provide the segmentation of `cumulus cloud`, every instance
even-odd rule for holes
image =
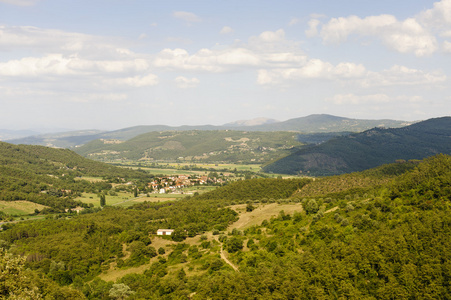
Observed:
[[[257,83],[261,85],[278,85],[287,82],[294,82],[308,79],[337,80],[355,78],[360,78],[365,75],[366,71],[364,65],[345,62],[336,65],[317,59],[310,59],[298,67],[271,69],[273,70],[263,69],[259,70],[258,74]]]
[[[149,66],[148,62],[144,59],[124,60],[114,60],[94,61],[80,58],[76,55],[69,56],[65,56],[61,54],[50,54],[42,57],[26,57],[19,60],[12,60],[4,63],[0,63],[0,76],[14,77],[15,76],[30,77],[44,75],[58,76],[65,75],[75,75],[84,76],[88,74],[99,73],[116,73],[141,72],[147,70]]]
[[[380,72],[369,72],[367,76],[362,81],[362,87],[389,86],[405,86],[434,85],[444,83],[447,79],[446,75],[438,71],[434,72],[428,72],[416,69],[409,68],[404,66],[396,65],[388,69],[384,70]]]
[[[280,29],[276,31],[266,31],[261,33],[258,37],[258,38],[261,42],[270,43],[275,43],[283,41],[285,38],[285,33],[283,29]]]
[[[234,32],[234,31],[231,27],[227,26],[225,26],[221,29],[220,34],[229,34]]]
[[[442,29],[447,28],[448,30],[451,23],[451,0],[444,0],[434,3],[433,8],[427,10],[419,14],[418,18],[424,23],[430,26],[435,28]]]
[[[377,16],[370,16],[362,19],[356,16],[333,18],[325,24],[323,24],[320,31],[316,30],[319,24],[318,20],[311,20],[309,24],[310,26],[307,32],[307,36],[313,36],[319,34],[325,43],[341,43],[347,40],[349,36],[354,35],[362,37],[366,36],[370,36],[378,38],[388,47],[396,51],[403,53],[413,53],[417,56],[422,56],[431,54],[436,51],[438,47],[436,38],[430,33],[418,22],[413,18],[409,18],[403,21],[398,21],[393,15],[381,15]]]
[[[197,87],[200,82],[199,79],[195,78],[188,78],[181,76],[180,76],[175,79],[175,80],[177,87],[180,88],[184,89],[189,88],[193,88]]]
[[[156,67],[172,69],[178,69],[196,71],[221,72],[227,71],[234,67],[253,66],[258,66],[260,62],[259,56],[249,50],[242,48],[230,48],[232,49],[220,50],[201,49],[191,56],[185,49],[165,49],[160,52],[154,60],[154,64]]]
[[[310,21],[309,19],[308,26],[309,26],[305,33],[307,37],[313,37],[317,35],[318,35],[318,26],[320,25],[320,21],[317,19],[311,19]]]
[[[192,23],[201,22],[201,18],[200,18],[196,15],[194,13],[183,11],[177,11],[173,12],[173,17],[185,21],[189,23]]]

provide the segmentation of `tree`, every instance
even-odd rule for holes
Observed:
[[[106,198],[104,194],[101,194],[100,197],[100,206],[102,207],[106,205]]]
[[[24,268],[26,257],[14,256],[1,249],[0,250],[0,299],[43,299],[37,287],[30,278],[30,275]]]
[[[241,238],[236,236],[232,236],[231,238],[227,239],[226,244],[226,248],[227,252],[232,253],[236,252],[242,249],[243,247],[243,242]]]
[[[109,296],[115,299],[121,299],[119,300],[126,299],[131,295],[136,293],[130,289],[130,287],[125,284],[121,283],[119,284],[113,284],[113,286],[110,290],[109,292]]]

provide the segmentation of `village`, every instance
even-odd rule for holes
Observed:
[[[206,185],[224,185],[228,181],[227,177],[231,175],[225,175],[223,176],[219,175],[215,172],[208,175],[199,176],[193,175],[178,175],[157,177],[151,182],[148,185],[149,189],[151,189],[154,193],[158,193],[162,194],[167,193],[184,193],[183,189],[193,186]]]

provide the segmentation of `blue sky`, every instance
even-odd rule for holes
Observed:
[[[353,118],[378,119],[419,120],[451,114],[451,0],[433,1],[391,1],[347,0],[297,1],[293,0],[265,1],[211,1],[65,0],[0,0],[0,129],[60,128],[71,129],[115,129],[138,125],[164,124],[171,125],[223,124],[232,121],[262,117],[284,120],[319,113],[324,113]]]

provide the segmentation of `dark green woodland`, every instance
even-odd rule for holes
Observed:
[[[87,210],[79,214],[60,215],[42,220],[3,224],[0,234],[0,299],[7,299],[154,299],[448,299],[451,295],[451,156],[440,154],[418,161],[402,161],[361,172],[317,179],[255,179],[238,181],[204,194],[166,202],[144,202],[125,208],[105,206],[102,210]],[[1,144],[3,152],[7,152],[10,160],[3,158],[2,191],[4,197],[21,193],[43,197],[40,201],[55,201],[70,202],[70,198],[44,196],[31,192],[38,182],[49,187],[69,188],[62,175],[75,176],[77,172],[108,177],[113,171],[123,172],[121,176],[138,176],[127,169],[105,169],[103,164],[84,165],[85,159],[71,157],[68,150],[55,150],[49,158],[40,147],[30,148]],[[240,217],[255,215],[267,206],[275,208],[273,216],[254,225],[238,229],[233,227]],[[16,166],[24,157],[28,158],[30,172],[24,173]],[[173,236],[157,237],[156,231],[161,228],[175,229]],[[112,272],[126,272],[112,281],[102,280]],[[220,257],[224,252],[236,270]],[[9,186],[13,182],[19,182],[11,194]],[[290,207],[290,211],[281,210],[277,206]],[[140,272],[127,272],[141,267]]]

